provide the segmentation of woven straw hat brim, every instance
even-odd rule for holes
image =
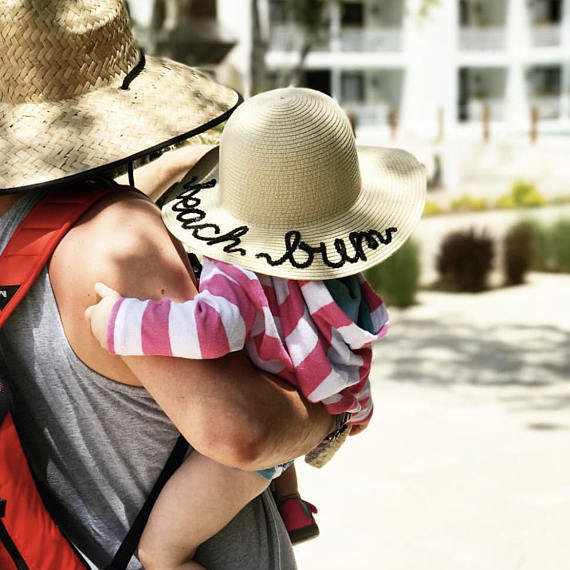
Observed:
[[[419,222],[424,207],[426,191],[425,169],[414,156],[400,149],[369,147],[359,147],[358,154],[362,185],[358,197],[351,207],[336,216],[306,225],[278,229],[252,225],[236,218],[221,206],[221,189],[217,179],[218,172],[214,170],[215,187],[200,189],[197,193],[191,188],[166,204],[162,211],[164,221],[170,232],[182,242],[186,249],[221,261],[236,264],[259,273],[291,279],[317,280],[344,277],[364,270],[385,260],[403,245]],[[314,248],[321,248],[313,254],[312,263],[306,267],[298,268],[288,258],[282,264],[272,265],[259,253],[268,254],[273,261],[282,259],[286,252],[285,235],[288,230],[298,230],[303,242]],[[238,251],[224,251],[231,242],[227,239],[218,243],[207,242],[197,236],[215,238],[247,225],[247,232],[239,236],[239,247],[246,251],[243,255]],[[371,235],[371,229],[379,239],[369,247],[365,239],[361,241],[363,255],[357,257],[349,235],[357,231]],[[310,255],[298,248],[294,254],[295,263],[305,264]],[[338,253],[343,243],[346,247],[347,257]],[[323,260],[323,247],[328,255]],[[197,213],[197,209],[205,213],[203,217]]]
[[[167,59],[146,56],[146,63],[141,73],[132,80],[128,89],[120,89],[124,77],[118,77],[114,83],[93,90],[78,97],[55,101],[24,103],[16,105],[0,102],[0,127],[3,137],[0,141],[0,152],[3,158],[0,168],[0,193],[27,190],[61,179],[67,180],[120,166],[152,152],[182,141],[226,120],[241,100],[241,96],[232,89],[222,86],[192,68]]]

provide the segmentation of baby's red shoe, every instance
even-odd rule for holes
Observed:
[[[318,512],[316,507],[310,503],[299,498],[289,498],[279,503],[278,508],[283,519],[292,544],[303,542],[319,535],[319,529],[313,516]]]

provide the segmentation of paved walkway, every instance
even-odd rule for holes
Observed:
[[[297,461],[303,493],[319,507],[320,538],[295,547],[300,570],[339,569],[350,568],[392,570],[564,570],[570,568],[570,405],[570,276],[533,274],[529,285],[476,295],[456,295],[428,292],[421,295],[421,304],[405,311],[391,311],[392,331],[377,347],[373,377],[376,411],[373,423],[361,436],[350,440],[336,458],[319,472]]]

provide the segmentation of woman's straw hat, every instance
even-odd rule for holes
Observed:
[[[217,84],[194,69],[172,61],[142,55],[137,48],[131,31],[126,8],[121,0],[11,0],[0,5],[0,151],[3,157],[0,167],[0,192],[21,190],[62,179],[72,179],[100,169],[118,166],[192,136],[226,119],[240,101],[238,93]]]
[[[370,147],[357,149],[350,124],[342,109],[329,97],[317,91],[299,88],[286,88],[271,91],[252,97],[240,106],[226,124],[220,144],[219,178],[185,183],[183,192],[163,208],[163,217],[168,228],[188,249],[218,260],[237,264],[259,273],[294,279],[328,279],[357,273],[386,259],[403,244],[419,221],[425,201],[426,177],[423,166],[410,154],[402,150]]]

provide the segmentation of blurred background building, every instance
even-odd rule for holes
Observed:
[[[397,113],[400,127],[407,132],[439,134],[440,119],[449,130],[481,122],[487,106],[490,121],[505,129],[527,130],[532,107],[537,107],[543,129],[554,131],[570,130],[570,3],[557,0],[445,0],[433,5],[428,13],[421,14],[422,3],[413,4],[404,0],[362,0],[321,3],[328,12],[325,32],[306,58],[303,83],[330,94],[355,115],[357,125],[364,127],[389,126],[391,114]],[[266,64],[275,73],[294,64],[302,45],[301,32],[298,25],[289,21],[285,0],[269,0],[270,40]]]
[[[222,25],[218,16],[218,8],[215,0],[128,0],[129,9],[138,41],[149,53],[161,55],[215,72],[229,52],[237,43],[238,37],[229,29]]]
[[[566,166],[570,143],[570,0],[130,0],[131,10],[142,43],[155,52],[210,69],[221,80],[247,95],[270,88],[294,84],[318,89],[334,97],[352,118],[359,144],[402,146],[420,155],[428,167],[431,187],[446,194],[468,192],[499,194],[517,177],[541,182],[541,189],[548,195],[570,193],[570,166]]]

